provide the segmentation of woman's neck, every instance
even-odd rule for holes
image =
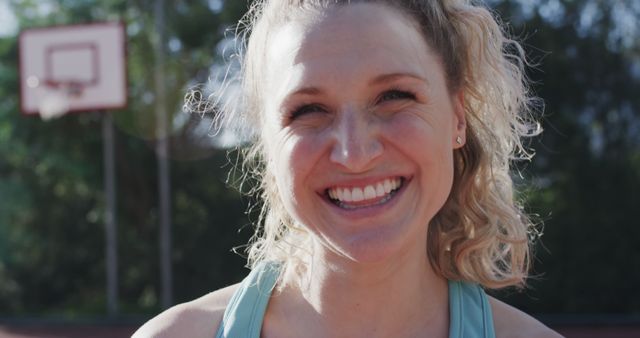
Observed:
[[[297,283],[299,315],[314,317],[311,322],[318,322],[319,336],[370,337],[408,337],[415,336],[446,337],[448,330],[448,288],[446,280],[436,275],[428,261],[425,248],[423,257],[417,253],[405,252],[380,262],[363,264],[354,262],[316,247],[313,260],[302,273],[302,282]],[[285,282],[293,280],[294,276],[285,276]]]

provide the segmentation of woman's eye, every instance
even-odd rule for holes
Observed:
[[[414,100],[417,98],[416,97],[413,93],[405,91],[399,90],[389,90],[380,95],[378,102],[382,103],[383,102],[393,100],[406,100],[404,99]]]
[[[290,119],[292,120],[303,115],[309,114],[311,113],[322,112],[326,111],[319,105],[315,104],[307,104],[299,107],[293,110],[290,114]]]

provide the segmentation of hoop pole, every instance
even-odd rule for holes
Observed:
[[[172,250],[170,182],[170,174],[168,128],[168,119],[165,99],[166,95],[164,64],[165,43],[164,0],[157,0],[154,6],[156,31],[155,42],[155,78],[157,123],[156,128],[156,149],[158,169],[159,201],[159,219],[160,223],[159,232],[160,265],[161,275],[161,306],[165,309],[171,306],[173,302],[173,290],[171,254]]]
[[[105,177],[104,186],[106,198],[105,231],[106,282],[107,288],[107,313],[112,316],[118,314],[118,273],[117,250],[117,230],[116,207],[116,196],[115,155],[115,140],[112,117],[109,113],[102,112],[102,129],[103,143],[104,173]]]

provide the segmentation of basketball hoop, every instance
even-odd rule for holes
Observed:
[[[126,35],[122,23],[112,22],[38,28],[29,29],[21,32],[19,41],[20,49],[21,110],[24,115],[39,116],[45,121],[73,112],[87,112],[100,110],[121,109],[127,105],[125,47]]]
[[[68,97],[77,98],[81,98],[84,88],[86,84],[79,81],[72,81],[74,80],[66,81],[61,81],[46,80],[44,83],[46,87],[54,90],[61,91],[66,93]]]

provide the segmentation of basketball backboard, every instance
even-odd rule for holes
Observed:
[[[21,110],[24,115],[41,115],[44,119],[71,112],[89,111],[124,108],[127,103],[127,95],[125,37],[124,24],[116,22],[89,24],[28,29],[21,32],[19,40],[20,66]]]

